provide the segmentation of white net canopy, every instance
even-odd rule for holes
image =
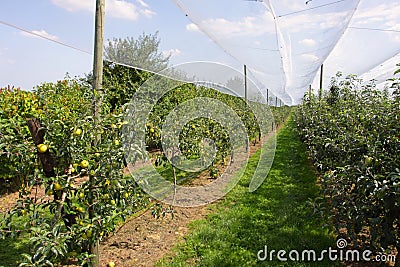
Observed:
[[[327,0],[267,1],[237,0],[214,1],[172,0],[187,20],[183,20],[184,25],[175,25],[175,33],[166,38],[180,39],[182,43],[189,42],[195,32],[210,41],[205,45],[201,43],[195,44],[189,49],[182,47],[175,48],[175,50],[193,54],[192,60],[217,62],[229,65],[237,69],[243,65],[247,66],[248,76],[259,88],[249,89],[249,95],[257,95],[257,89],[266,97],[275,95],[288,105],[298,104],[309,87],[319,88],[321,64],[325,66],[322,78],[324,89],[329,86],[330,79],[339,71],[343,73],[360,75],[364,80],[377,79],[378,83],[383,82],[392,75],[396,65],[396,56],[400,51],[400,12],[400,4],[392,1],[350,0],[331,1]],[[192,69],[176,66],[180,71],[201,80],[207,80],[222,84],[233,78],[228,76],[199,68]],[[184,63],[187,58],[174,58],[174,63]],[[148,65],[135,62],[135,66],[149,69]],[[168,24],[172,17],[168,17],[160,25]],[[244,90],[237,88],[236,92],[242,95]],[[114,58],[114,60],[126,63],[123,59]],[[180,31],[184,26],[187,31]],[[156,67],[152,71],[159,71]]]
[[[249,68],[254,76],[261,84],[289,104],[298,104],[304,93],[318,76],[321,64],[325,64],[324,87],[328,87],[329,79],[338,71],[360,75],[366,79],[376,78],[380,83],[392,74],[396,61],[391,59],[400,52],[400,2],[394,1],[348,0],[334,1],[330,0],[294,1],[281,0],[257,1],[205,1],[175,0],[174,2],[186,13],[196,26],[228,53]],[[314,87],[320,86],[314,82]]]
[[[217,84],[221,90],[229,83],[231,87],[235,87],[233,81],[243,81],[244,77],[237,77],[237,73],[243,74],[243,65],[247,66],[247,77],[255,86],[248,88],[248,96],[255,98],[261,94],[271,102],[277,97],[288,105],[298,104],[311,85],[314,90],[320,88],[320,69],[323,64],[323,88],[328,88],[331,78],[339,71],[345,74],[356,74],[365,80],[376,79],[378,84],[383,84],[393,73],[400,58],[400,2],[391,0],[204,0],[175,0],[167,1],[145,0],[106,0],[105,31],[105,48],[116,38],[122,40],[130,37],[133,42],[150,34],[159,41],[157,55],[148,55],[149,50],[143,49],[138,53],[111,55],[106,53],[105,59],[121,64],[158,73],[165,67],[172,69],[169,73],[173,78],[190,81],[195,80]],[[0,58],[4,64],[0,66],[1,87],[10,84],[21,85],[29,89],[41,82],[59,79],[67,72],[73,75],[91,72],[95,0],[49,0],[38,3],[34,1],[25,2],[22,10],[20,1],[5,0],[0,3],[2,14],[0,29],[3,41],[0,47]],[[195,67],[187,62],[212,62],[229,66],[237,71],[217,72],[202,63]],[[237,88],[232,88],[236,95],[244,96],[243,82],[236,82]],[[166,58],[165,65],[149,60],[152,56]]]

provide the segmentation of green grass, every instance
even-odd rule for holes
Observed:
[[[25,234],[20,237],[13,238],[9,237],[3,238],[5,239],[0,238],[0,267],[6,267],[17,266],[22,259],[21,254],[29,252],[28,238]],[[14,220],[16,227],[22,227],[23,224],[29,221],[29,219],[26,215],[22,217],[16,218]],[[3,220],[3,215],[4,214],[0,213],[0,220]]]
[[[200,266],[335,266],[334,262],[283,262],[277,261],[275,252],[275,261],[259,261],[256,254],[267,245],[269,251],[273,249],[277,251],[282,249],[288,251],[310,249],[314,250],[318,253],[330,246],[335,247],[334,235],[324,226],[327,220],[313,214],[313,207],[309,203],[309,199],[314,199],[320,196],[320,191],[316,184],[317,178],[309,164],[306,155],[306,150],[294,130],[293,122],[289,121],[284,128],[279,131],[277,138],[277,148],[274,162],[268,176],[259,189],[249,194],[248,187],[253,172],[257,165],[260,151],[252,156],[246,169],[244,176],[235,188],[222,200],[213,206],[214,212],[205,220],[194,221],[191,225],[191,233],[185,238],[185,242],[177,246],[171,255],[167,256],[159,262],[159,266],[187,266],[191,265]]]
[[[175,170],[176,172],[177,184],[183,184],[188,182],[191,180],[196,178],[200,173],[201,172],[189,172],[176,168]],[[174,178],[172,165],[169,163],[165,165],[167,166],[161,166],[156,168],[157,172],[167,180],[173,183],[174,181],[173,177]]]
[[[18,262],[22,260],[21,254],[23,253],[27,253],[28,252],[28,248],[27,239],[22,238],[10,239],[12,238],[7,238],[5,239],[0,239],[0,266],[4,267],[13,266],[17,266]]]

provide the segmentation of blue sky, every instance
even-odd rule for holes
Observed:
[[[342,1],[314,0],[306,4],[304,0],[285,0],[255,1],[233,0],[106,0],[105,40],[115,37],[138,37],[142,33],[158,33],[161,40],[160,49],[165,55],[171,55],[171,65],[196,61],[209,61],[223,63],[241,71],[243,64],[247,65],[254,78],[289,103],[297,103],[310,83],[317,89],[319,65],[325,64],[325,87],[329,82],[329,78],[339,71],[361,75],[366,79],[379,77],[382,82],[391,75],[399,58],[400,46],[400,2],[390,0],[350,0]],[[62,79],[67,72],[72,76],[91,72],[93,56],[21,31],[21,29],[64,43],[91,53],[93,45],[94,17],[94,0],[1,0],[0,5],[0,41],[0,86],[13,85],[29,90],[43,82],[50,82]],[[14,25],[22,29],[11,28],[3,23]]]
[[[0,59],[3,64],[0,65],[0,86],[11,85],[20,86],[24,89],[29,89],[42,82],[62,79],[67,71],[73,76],[90,72],[92,65],[92,56],[34,36],[4,25],[0,25],[1,42],[0,47]],[[39,0],[35,1],[11,0],[5,0],[0,2],[1,15],[0,20],[37,33],[92,53],[93,39],[94,18],[91,3],[86,4],[79,4],[86,1],[61,1]],[[143,12],[136,15],[137,11],[123,13],[124,9],[118,14],[110,15],[107,11],[105,26],[105,39],[116,37],[139,36],[142,32],[149,33],[154,33],[158,30],[161,41],[160,50],[168,54],[168,50],[173,54],[172,61],[185,53],[188,60],[196,59],[192,54],[183,50],[190,48],[191,35],[178,34],[187,31],[185,27],[190,22],[175,5],[167,1],[154,1],[158,3],[149,7],[147,13]],[[212,46],[214,44],[201,34],[191,33],[196,36],[195,44],[201,46],[205,43]],[[136,6],[140,7],[139,2],[130,1]]]

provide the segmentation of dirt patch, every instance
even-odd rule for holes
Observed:
[[[30,192],[31,193],[27,196],[23,198],[29,198],[34,200],[34,203],[41,203],[52,200],[54,196],[52,195],[46,195],[45,189],[43,185],[34,185],[36,186],[32,186],[29,190]],[[0,213],[5,213],[13,209],[19,199],[19,191],[7,194],[0,196]],[[88,180],[88,176],[82,176],[84,177],[75,178],[73,182],[70,182],[76,186],[77,186]]]
[[[168,215],[162,219],[155,219],[152,215],[150,210],[145,212],[140,216],[126,223],[114,236],[110,237],[106,241],[101,243],[100,250],[100,266],[105,266],[112,260],[116,266],[154,266],[154,263],[161,259],[174,246],[179,242],[182,241],[184,236],[189,233],[188,224],[193,221],[202,218],[211,211],[206,205],[202,207],[186,208],[174,208],[174,218]]]
[[[12,192],[14,193],[7,194],[0,197],[0,213],[5,213],[9,211],[17,204],[17,200],[19,199],[19,192]],[[51,197],[45,194],[45,191],[43,186],[33,186],[30,190],[30,195],[27,197],[30,198],[35,199],[39,201],[45,201]]]

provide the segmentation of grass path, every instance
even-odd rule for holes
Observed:
[[[275,261],[260,261],[257,257],[258,251],[268,246],[268,251],[284,249],[288,252],[295,249],[299,251],[306,249],[318,252],[335,246],[334,236],[324,226],[327,221],[312,213],[314,212],[308,201],[319,196],[319,189],[316,184],[317,178],[309,164],[306,155],[306,150],[294,130],[293,122],[289,121],[278,133],[275,160],[267,178],[259,189],[252,193],[248,193],[248,185],[252,174],[258,162],[259,152],[251,157],[244,176],[235,188],[221,201],[214,205],[215,211],[204,220],[195,221],[191,226],[191,233],[184,242],[174,249],[174,253],[164,258],[158,265],[163,266],[186,266],[190,265],[207,266],[335,266],[333,262],[283,262],[277,261],[275,252]]]

